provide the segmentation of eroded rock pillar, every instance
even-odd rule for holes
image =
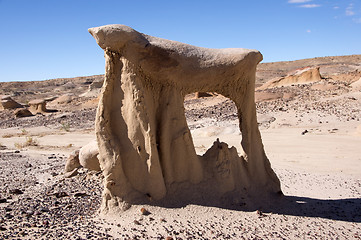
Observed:
[[[262,59],[262,55],[257,50],[237,49],[207,49],[145,35],[123,25],[109,25],[89,30],[105,52],[106,66],[105,79],[97,112],[96,123],[96,132],[99,149],[100,166],[103,171],[105,189],[103,194],[102,213],[116,213],[126,209],[131,203],[141,203],[166,204],[174,202],[208,204],[218,206],[257,195],[273,194],[280,191],[280,183],[272,169],[264,151],[257,123],[254,99],[254,86],[256,66]],[[196,92],[217,92],[232,99],[237,106],[242,136],[243,155],[238,156],[236,149],[218,141],[202,156],[197,156],[185,117],[183,104],[185,94]]]

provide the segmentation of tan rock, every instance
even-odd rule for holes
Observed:
[[[267,82],[257,89],[259,90],[263,90],[269,88],[277,87],[288,86],[295,84],[306,84],[319,81],[323,80],[320,74],[319,67],[305,67],[307,68],[298,69],[284,77],[273,79]]]
[[[91,98],[98,97],[101,91],[101,88],[104,82],[104,79],[96,79],[98,80],[94,80],[89,86],[88,90],[84,93],[79,96],[83,97],[87,97]]]
[[[53,102],[57,104],[66,104],[71,102],[74,98],[75,97],[69,94],[64,94],[66,95],[63,95],[55,99]]]
[[[1,99],[1,104],[4,110],[5,109],[11,109],[22,108],[23,106],[14,100],[9,96],[2,96]]]
[[[34,99],[36,100],[32,100],[28,103],[30,112],[32,112],[32,114],[43,113],[44,113],[48,111],[46,108],[46,101],[43,99]]]
[[[228,200],[251,196],[255,199],[263,199],[273,193],[280,192],[280,183],[265,154],[257,123],[254,98],[256,65],[262,60],[262,55],[257,50],[237,49],[207,49],[145,35],[123,25],[108,25],[88,30],[105,51],[106,65],[105,81],[103,87],[96,117],[96,132],[99,149],[99,161],[103,171],[105,188],[101,210],[104,214],[116,213],[125,209],[129,204],[144,201],[191,201],[219,204],[229,204]],[[227,144],[217,142],[204,156],[197,156],[185,117],[183,104],[185,95],[196,92],[215,92],[228,97],[234,101],[237,107],[242,135],[242,156],[238,156],[234,148],[228,149]]]
[[[99,152],[98,147],[98,145],[96,141],[93,141],[89,143],[81,148],[79,152],[79,162],[81,166],[90,170],[100,171],[101,170],[98,157]]]
[[[81,166],[79,160],[79,150],[74,150],[69,156],[65,165],[64,173],[75,171],[73,170],[76,169],[80,167]]]

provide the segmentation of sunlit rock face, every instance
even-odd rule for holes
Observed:
[[[242,199],[249,199],[280,192],[280,183],[272,169],[264,151],[257,123],[254,99],[256,65],[262,60],[262,55],[257,50],[239,49],[207,49],[145,35],[123,25],[108,25],[88,29],[105,53],[106,66],[105,79],[97,112],[96,127],[100,166],[104,175],[104,190],[101,212],[105,214],[118,213],[128,208],[130,204],[143,203],[174,205],[194,203],[219,206],[240,203]],[[233,100],[237,106],[240,128],[242,135],[242,156],[238,155],[236,149],[216,140],[211,148],[201,157],[196,154],[191,135],[186,121],[183,103],[185,95],[194,92],[216,92]]]

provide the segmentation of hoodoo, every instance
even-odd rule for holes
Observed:
[[[256,109],[254,99],[256,66],[262,59],[262,54],[255,50],[241,49],[210,49],[198,47],[146,35],[124,25],[107,25],[88,29],[98,44],[105,52],[106,66],[105,79],[97,111],[96,122],[96,133],[99,150],[99,162],[104,175],[104,190],[101,211],[105,214],[122,212],[132,203],[173,204],[184,202],[217,205],[237,204],[243,199],[255,198],[280,192],[280,183],[265,154],[256,118]],[[191,134],[186,121],[183,103],[185,95],[194,92],[216,92],[233,100],[237,107],[240,130],[242,134],[242,156],[238,155],[236,149],[216,140],[211,148],[202,157],[196,154]]]

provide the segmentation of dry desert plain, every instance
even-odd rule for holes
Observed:
[[[289,62],[261,63],[257,70],[256,93],[257,117],[266,153],[281,182],[284,197],[264,208],[250,210],[235,208],[230,209],[192,204],[171,208],[146,205],[134,205],[116,219],[105,219],[98,217],[102,188],[102,174],[82,168],[72,177],[64,173],[65,162],[71,152],[80,148],[95,138],[94,122],[102,75],[76,78],[26,82],[1,82],[0,95],[8,96],[25,107],[36,99],[43,99],[48,110],[28,117],[15,117],[16,109],[1,109],[0,117],[0,239],[361,239],[361,55],[347,56],[314,58]],[[217,138],[240,150],[240,135],[235,107],[230,100],[216,93],[211,93],[208,97],[195,98],[195,94],[187,96],[184,103],[188,125],[191,130],[197,154],[203,154]],[[146,209],[150,214],[142,215],[141,208]],[[320,73],[321,78],[315,78],[315,71]]]

